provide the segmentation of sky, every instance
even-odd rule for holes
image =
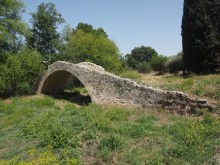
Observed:
[[[42,3],[54,3],[58,12],[60,13],[65,20],[65,24],[69,24],[74,29],[79,22],[91,24],[95,28],[103,27],[110,39],[114,41],[123,55],[129,54],[134,47],[149,46],[155,49],[159,54],[167,56],[175,55],[182,50],[181,25],[183,10],[183,0],[22,0],[25,6],[26,11],[23,15],[23,20],[29,24],[31,17],[30,13],[36,12],[38,6]],[[58,31],[61,31],[61,26]]]

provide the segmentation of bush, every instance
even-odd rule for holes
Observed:
[[[151,70],[150,64],[147,62],[141,62],[143,63],[138,63],[136,67],[136,69],[139,71],[137,72],[144,73],[149,73]]]
[[[182,56],[179,55],[175,57],[169,62],[168,66],[168,70],[169,68],[170,73],[177,73],[182,70],[183,70],[183,61]]]
[[[161,74],[164,73],[166,71],[167,67],[167,61],[168,61],[167,57],[163,56],[159,55],[161,56],[154,56],[151,61],[150,64],[151,68],[155,71],[158,71],[160,75]]]
[[[20,94],[30,94],[34,92],[34,85],[36,85],[39,78],[42,74],[44,69],[41,57],[36,51],[28,50],[30,49],[26,49],[15,55],[9,55],[6,61],[6,63],[1,65],[0,68],[0,95],[3,96],[8,96]]]

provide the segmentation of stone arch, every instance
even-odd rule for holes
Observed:
[[[57,71],[56,71],[50,74],[45,81],[42,87],[42,93],[48,93],[61,92],[65,87],[65,85],[68,79],[71,75],[72,74],[66,71],[60,70],[59,70]]]
[[[122,78],[105,71],[102,67],[92,63],[88,62],[84,62],[77,64],[70,63],[61,61],[58,61],[49,66],[47,71],[43,77],[41,81],[38,89],[38,93],[51,92],[56,92],[62,89],[65,83],[70,75],[74,75],[84,86],[88,92],[92,102],[99,104],[108,104],[129,106],[145,108],[163,108],[176,111],[192,112],[197,108],[206,108],[213,109],[213,106],[209,104],[207,100],[193,98],[181,92],[175,91],[166,91],[138,84],[135,82],[128,79]]]
[[[37,93],[52,94],[54,94],[59,92],[63,92],[64,88],[65,89],[68,79],[72,76],[73,76],[80,81],[81,84],[85,87],[88,92],[88,94],[91,98],[92,99],[91,89],[86,81],[86,79],[82,78],[82,77],[78,72],[80,71],[76,68],[77,69],[63,67],[63,65],[58,67],[56,66],[56,62],[55,64],[51,65],[48,70],[43,77],[38,88],[38,89]]]

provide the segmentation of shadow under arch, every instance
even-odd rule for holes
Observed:
[[[41,93],[51,96],[56,99],[65,99],[79,105],[86,105],[91,102],[91,98],[89,94],[89,92],[87,93],[80,93],[80,91],[72,90],[73,88],[82,87],[80,88],[84,87],[86,90],[84,91],[88,91],[88,89],[86,87],[83,83],[83,82],[78,79],[75,75],[67,71],[61,70],[57,70],[50,74],[49,75],[42,84]],[[75,81],[74,83],[70,81]]]

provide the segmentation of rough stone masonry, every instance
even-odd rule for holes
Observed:
[[[152,109],[153,108],[160,108],[187,113],[193,112],[197,108],[206,108],[210,109],[214,108],[204,99],[200,99],[192,98],[185,94],[181,92],[173,91],[166,91],[138,84],[135,82],[125,78],[121,78],[106,71],[102,67],[92,63],[88,62],[84,62],[76,64],[66,62],[62,61],[58,61],[49,66],[47,71],[43,77],[41,81],[38,89],[38,93],[52,93],[61,92],[65,87],[67,81],[70,76],[74,75],[84,86],[87,90],[90,97],[92,101],[98,104],[105,104],[122,105],[131,107],[146,108]]]

